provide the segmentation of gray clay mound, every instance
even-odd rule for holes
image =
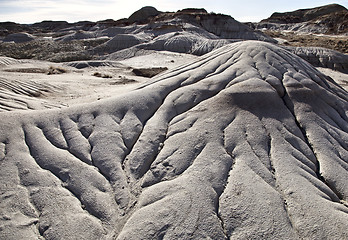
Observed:
[[[114,60],[123,60],[131,57],[138,56],[151,53],[154,51],[168,51],[178,53],[183,53],[192,54],[200,56],[219,48],[225,45],[230,44],[234,40],[226,39],[210,39],[200,36],[200,35],[187,32],[174,33],[170,32],[162,35],[155,38],[151,41],[128,48],[115,52],[107,56],[107,59]]]
[[[160,40],[156,40],[152,45],[149,45],[154,47],[153,51],[154,50],[162,50],[181,53],[189,53],[197,55],[202,55],[212,51],[222,46],[230,43],[230,40],[220,39],[207,39],[201,36],[194,34],[190,33],[186,33],[178,34],[176,33],[171,36],[170,37],[171,33],[160,37],[165,37]]]
[[[139,26],[135,25],[129,25],[131,26],[109,27],[105,29],[97,31],[99,37],[106,36],[104,37],[109,37],[111,38],[116,36],[119,34],[130,34],[139,29]]]
[[[19,43],[28,42],[33,40],[36,38],[32,35],[27,33],[14,33],[6,36],[3,40],[5,42],[12,42]]]
[[[225,45],[229,44],[233,42],[233,40],[225,39],[200,39],[200,41],[195,44],[194,47],[191,51],[192,54],[199,56],[203,55],[221,47]]]
[[[110,53],[129,48],[136,45],[146,42],[146,39],[143,38],[133,34],[119,34],[114,37],[108,41],[103,44],[100,45],[93,49],[94,54],[95,53]]]
[[[348,73],[348,55],[332,50],[324,48],[316,47],[285,47],[287,50],[299,56],[307,61],[313,65],[317,67],[320,67],[329,68],[337,71],[344,72]]]
[[[66,41],[79,40],[83,40],[96,38],[96,33],[92,32],[89,32],[80,30],[70,34],[66,35],[55,39],[55,40],[60,41]]]
[[[267,43],[248,41],[227,45],[185,66],[160,74],[133,92],[91,104],[58,110],[18,113],[2,113],[0,120],[0,179],[1,239],[64,239],[348,239],[348,116],[347,93],[299,57],[281,48]]]
[[[212,33],[221,38],[230,39],[256,40],[271,42],[275,43],[274,39],[271,38],[264,34],[260,32],[255,31],[250,28],[245,24],[239,22],[229,16],[216,14],[218,15],[206,16],[202,16],[199,23],[207,31]]]

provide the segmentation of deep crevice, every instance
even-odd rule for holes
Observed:
[[[277,181],[276,172],[272,159],[271,152],[272,138],[270,134],[267,130],[265,126],[263,124],[263,126],[265,130],[268,135],[267,150],[269,160],[270,168],[270,173],[271,173],[274,180],[275,186],[271,186],[279,193],[279,195],[283,201],[283,207],[286,214],[288,218],[289,223],[292,229],[293,229],[297,236],[300,236],[297,230],[294,226],[293,222],[289,213],[285,196],[281,189],[279,189]],[[285,106],[289,109],[289,108],[286,102],[285,97],[288,95],[282,79],[279,79],[279,80],[284,91],[284,95],[282,96],[278,95],[282,100]],[[257,67],[255,63],[254,64],[254,68],[258,73],[261,79],[266,80],[262,77],[261,73]],[[295,119],[295,115],[290,111],[292,114]],[[284,80],[284,74],[286,73],[282,73]],[[246,140],[250,146],[249,141]],[[282,59],[286,61],[286,60],[282,58]]]
[[[4,160],[7,154],[7,147],[8,141],[6,140],[2,142],[0,142],[0,144],[4,145],[3,146],[1,150],[0,148],[0,152],[1,151],[3,156],[0,155],[0,161]]]
[[[77,156],[70,151],[68,146],[68,149],[64,148],[63,148],[59,146],[53,142],[51,140],[47,135],[47,133],[42,129],[45,129],[41,126],[38,126],[38,127],[42,132],[46,139],[48,141],[55,147],[58,149],[60,149],[68,152],[72,155],[77,159],[79,160],[84,164],[95,167],[102,176],[110,183],[110,177],[106,175],[95,165],[92,157],[91,154],[93,147],[89,142],[91,148],[89,153],[91,158],[91,162],[90,164],[83,161]],[[62,135],[65,140],[67,144],[68,145],[68,144],[63,133],[61,129],[58,129],[61,131]],[[87,140],[89,143],[88,139]]]
[[[267,148],[267,152],[269,160],[270,168],[270,172],[271,172],[273,177],[276,183],[276,181],[275,170],[271,155],[271,147],[272,139],[269,133],[267,133],[268,135]],[[265,129],[266,131],[266,128]]]
[[[226,230],[224,221],[221,215],[219,210],[220,208],[219,204],[220,196],[219,197],[217,203],[216,210],[216,214],[220,222],[223,233],[224,233],[225,239],[230,239],[230,237],[228,235],[227,230]]]
[[[66,150],[71,154],[81,161],[89,165],[92,165],[92,162],[88,160],[90,159],[83,160],[84,157],[78,156],[81,155],[83,156],[83,153],[79,152],[75,152],[72,148],[73,147],[67,138],[66,133],[67,135],[67,130],[71,131],[75,131],[68,127],[68,130],[67,128],[63,126],[62,120],[59,120],[59,124],[63,137],[65,140],[67,144],[68,148],[64,150]],[[85,139],[88,144],[89,144],[89,145],[91,149],[91,146],[88,140],[83,135],[78,129],[78,125],[76,123],[72,118],[67,118],[70,120],[72,120],[76,127],[76,132],[80,133],[82,137],[81,139]],[[91,156],[90,157],[91,159]]]
[[[304,139],[304,141],[311,151],[315,157],[316,161],[315,163],[316,169],[315,173],[316,173],[318,179],[325,184],[328,188],[332,190],[332,192],[336,195],[338,199],[342,200],[342,197],[334,187],[329,184],[321,174],[320,171],[320,163],[313,147],[309,140],[305,129],[298,120],[295,113],[294,109],[294,105],[293,105],[289,95],[286,88],[284,87],[283,79],[279,81],[284,89],[284,96],[282,97],[281,98],[285,107],[288,109],[292,116],[294,121],[298,128],[301,132]],[[336,201],[335,200],[331,198],[332,201]]]
[[[128,158],[133,151],[134,148],[137,143],[142,135],[145,127],[148,121],[149,121],[162,105],[166,97],[169,93],[162,99],[162,103],[157,106],[149,116],[148,118],[142,121],[139,119],[142,125],[142,127],[133,144],[129,147],[126,146],[128,150],[121,162],[121,168],[126,179],[126,182],[129,188],[129,193],[135,197],[139,196],[140,195],[142,191],[142,187],[137,184],[134,181],[131,173],[126,167],[127,162],[129,161]],[[134,202],[133,207],[131,206],[127,209],[131,210],[133,208],[135,208],[138,202],[136,202],[138,201]],[[122,139],[125,139],[124,138],[121,132]],[[123,119],[119,120],[122,122]],[[122,115],[125,116],[126,113]]]
[[[43,238],[43,240],[45,240],[44,233],[45,235],[45,233],[49,228],[49,226],[48,225],[41,228],[40,225],[39,221],[36,225],[37,225],[38,233],[39,233],[41,238]]]
[[[211,90],[212,94],[212,95],[207,94],[199,101],[195,102],[190,106],[183,111],[179,112],[177,110],[174,105],[176,113],[168,122],[166,125],[165,133],[163,136],[159,136],[159,141],[163,144],[167,137],[168,130],[170,123],[174,118],[179,116],[189,111],[197,106],[202,103],[214,97],[220,93],[229,83],[229,81],[226,81],[226,83],[221,83],[221,86],[216,90]],[[131,153],[134,147],[140,138],[146,126],[145,126],[150,119],[152,119],[158,110],[164,103],[170,94],[174,92],[175,90],[169,92],[168,93],[165,97],[164,95],[162,102],[150,117],[144,122],[142,130],[139,135],[137,139],[129,151],[129,152],[125,157],[124,159],[128,159],[127,158]],[[140,178],[144,176],[147,171],[149,171],[151,164],[154,162],[158,155],[160,151],[158,150],[157,150],[149,162],[148,166],[145,170],[141,171],[144,172],[140,177]],[[176,89],[180,89],[181,87],[185,87],[196,84],[198,82],[204,79],[204,76],[203,78],[195,79],[195,81],[186,85],[187,84],[181,85],[186,81],[180,82],[180,86]],[[125,164],[126,160],[124,160],[122,164],[122,169],[125,169]]]
[[[279,187],[279,186],[277,182],[276,172],[272,158],[271,150],[272,142],[272,138],[268,132],[269,136],[268,141],[268,153],[271,171],[270,171],[272,175],[275,182],[275,186],[272,186],[274,190],[278,192],[279,196],[283,202],[283,208],[285,212],[289,222],[291,228],[293,229],[297,236],[301,236],[300,235],[297,230],[294,226],[293,221],[289,213],[289,212],[286,199],[284,194],[282,190]]]
[[[232,123],[234,119],[233,119],[227,127],[223,130],[223,135],[222,133],[223,138],[222,140],[225,151],[230,157],[231,159],[231,165],[228,171],[223,188],[220,194],[218,194],[216,206],[216,214],[221,224],[221,227],[224,233],[226,239],[230,239],[230,235],[229,237],[228,235],[223,218],[220,213],[220,199],[221,197],[224,193],[229,182],[228,181],[229,178],[235,164],[235,158],[231,152],[229,152],[226,146],[225,137],[225,129]]]
[[[223,195],[228,184],[228,180],[230,176],[230,172],[231,172],[235,163],[234,159],[232,154],[228,153],[227,149],[225,148],[226,153],[231,157],[232,161],[232,162],[231,166],[227,175],[226,182],[225,182],[223,190],[222,190],[221,194],[219,194],[217,198],[216,209],[216,215],[218,218],[220,222],[222,230],[224,234],[226,239],[230,239],[230,235],[229,237],[226,229],[224,220],[220,213],[220,199],[222,195]]]
[[[28,133],[26,131],[24,126],[22,126],[24,137],[25,144],[27,145],[30,155],[34,160],[39,167],[48,171],[58,179],[62,183],[61,186],[66,189],[79,201],[81,205],[81,209],[83,209],[90,215],[94,217],[99,220],[101,220],[101,217],[94,213],[94,211],[85,206],[82,201],[78,196],[78,195],[74,193],[74,191],[70,189],[60,177],[50,169],[48,168],[43,167],[37,160],[34,153],[33,154],[33,150],[27,136]]]
[[[317,176],[318,179],[325,184],[328,188],[332,190],[332,191],[338,198],[338,199],[342,200],[342,197],[335,188],[328,183],[322,175],[320,171],[320,163],[317,156],[315,151],[306,134],[306,132],[305,130],[298,121],[295,115],[291,110],[292,109],[288,108],[293,116],[295,122],[297,126],[300,130],[301,131],[304,138],[304,140],[307,145],[312,152],[315,157],[316,161],[315,164],[316,168],[315,172]],[[335,200],[331,198],[332,201],[336,202]]]
[[[51,144],[57,148],[64,150],[68,150],[68,148],[63,147],[65,146],[61,146],[57,143],[53,141],[54,140],[50,138],[48,134],[46,130],[45,132],[45,126],[44,126],[40,124],[36,126],[40,129],[41,129],[42,132],[45,137]],[[68,143],[66,141],[65,137],[64,137],[62,132],[60,128],[55,128],[59,130],[62,135],[67,146],[68,147]]]

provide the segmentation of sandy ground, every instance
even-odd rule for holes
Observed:
[[[92,102],[125,93],[137,88],[141,84],[148,80],[148,78],[137,76],[132,72],[132,68],[166,67],[172,69],[181,65],[186,64],[199,58],[193,55],[165,52],[161,53],[154,53],[149,55],[136,57],[121,61],[120,67],[91,67],[82,69],[78,69],[61,64],[43,61],[27,60],[22,62],[0,67],[0,76],[9,80],[17,80],[27,82],[32,81],[39,84],[50,84],[55,90],[51,92],[45,92],[36,100],[45,100],[49,101],[54,105],[67,107],[76,104]],[[316,68],[321,72],[335,80],[341,86],[348,91],[348,74],[343,73],[324,68]],[[53,74],[49,75],[47,72],[50,67],[57,68],[63,68],[67,72],[59,74]],[[105,76],[109,76],[109,78],[98,77],[94,76],[95,72]]]
[[[135,89],[150,78],[136,76],[132,71],[133,68],[144,68],[165,67],[169,70],[198,59],[199,57],[187,54],[182,54],[163,51],[154,53],[148,55],[135,57],[118,62],[117,67],[104,66],[102,67],[90,67],[79,69],[67,65],[67,64],[33,60],[23,60],[20,62],[15,62],[5,65],[0,65],[0,77],[9,81],[19,81],[24,84],[31,83],[35,83],[34,87],[40,96],[23,96],[23,94],[14,93],[10,90],[0,86],[1,93],[7,93],[11,92],[11,96],[7,97],[6,101],[12,101],[11,98],[18,98],[13,101],[31,102],[34,101],[28,108],[38,109],[56,107],[68,107],[74,105],[92,102],[123,94]],[[316,68],[321,72],[335,80],[341,86],[348,91],[348,74],[343,73],[324,68]],[[48,74],[49,68],[58,69],[62,69],[66,72],[58,74]],[[26,107],[21,106],[16,109],[25,109]],[[98,72],[99,77],[95,76]],[[28,86],[22,86],[24,89]],[[49,90],[45,90],[48,86]],[[3,95],[0,99],[4,99]]]
[[[19,63],[14,63],[0,66],[0,77],[9,81],[19,81],[24,84],[29,83],[35,83],[35,89],[41,96],[32,97],[32,100],[44,102],[48,101],[53,106],[66,107],[77,104],[92,102],[126,93],[136,88],[150,78],[136,76],[132,71],[133,68],[143,68],[164,67],[171,69],[191,61],[199,57],[186,54],[164,52],[162,53],[154,53],[149,55],[131,58],[120,62],[119,66],[115,67],[106,66],[100,67],[91,67],[80,69],[68,66],[65,64],[42,61],[30,60],[25,60]],[[48,74],[49,68],[62,69],[66,72],[58,74]],[[21,101],[28,102],[28,96],[18,96]],[[43,87],[48,85],[51,91],[44,91]],[[6,86],[0,86],[0,90],[7,92]],[[42,84],[42,89],[39,88]],[[101,76],[94,76],[97,74]]]
[[[332,78],[333,79],[342,87],[347,91],[348,91],[348,74],[336,71],[326,68],[316,68],[320,71],[326,75]]]

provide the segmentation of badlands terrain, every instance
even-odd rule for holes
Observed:
[[[152,7],[144,7],[126,19],[71,23],[46,21],[29,25],[6,22],[0,25],[0,239],[348,239],[348,101],[347,9],[337,4],[276,14],[258,23],[241,23],[226,15],[207,12],[203,9],[186,9],[175,12],[161,12]]]

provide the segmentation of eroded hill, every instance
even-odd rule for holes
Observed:
[[[146,239],[169,238],[219,239],[238,238],[297,239],[348,238],[347,177],[348,104],[346,92],[302,59],[272,44],[252,41],[227,45],[188,64],[159,75],[128,94],[102,101],[59,110],[13,113],[3,113],[0,122],[0,140],[1,238],[8,239],[115,239]]]

